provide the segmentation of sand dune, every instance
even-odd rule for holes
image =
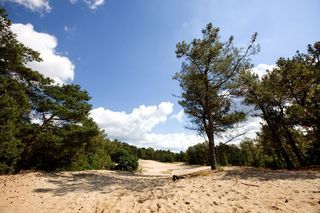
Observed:
[[[274,212],[320,212],[320,171],[290,171],[282,170],[274,171],[262,169],[231,167],[227,167],[222,170],[212,172],[203,168],[190,167],[179,164],[164,164],[146,161],[141,163],[142,167],[141,175],[103,171],[66,172],[54,173],[30,172],[14,175],[0,176],[0,212],[108,212]],[[184,174],[195,170],[201,170],[185,176],[186,178],[173,182],[170,176],[174,173]],[[151,165],[159,166],[159,171],[152,168]]]

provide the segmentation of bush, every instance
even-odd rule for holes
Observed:
[[[89,163],[90,161],[90,169],[105,169],[110,170],[108,169],[114,168],[115,165],[113,161],[112,163],[111,157],[103,150],[100,150],[92,156],[91,157]]]
[[[187,157],[187,162],[188,164],[205,165],[209,165],[209,148],[207,143],[200,143],[189,147],[186,152]]]
[[[126,150],[124,149],[118,148],[111,154],[111,158],[114,163],[115,161],[116,166],[114,168],[117,170],[133,171],[137,169],[138,167],[138,158],[135,156],[131,154]]]

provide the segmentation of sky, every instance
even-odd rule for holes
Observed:
[[[257,41],[261,48],[261,52],[251,58],[255,67],[253,71],[261,75],[273,67],[279,57],[291,58],[297,50],[305,52],[307,44],[312,44],[320,39],[319,14],[320,0],[268,0],[229,0],[223,1],[207,0],[50,0],[0,0],[0,6],[5,8],[13,23],[11,28],[21,43],[40,52],[43,62],[31,62],[28,66],[61,84],[78,84],[90,93],[92,108],[90,115],[110,138],[120,140],[141,147],[150,147],[175,151],[184,150],[190,146],[205,140],[195,132],[183,128],[188,124],[188,119],[179,105],[177,96],[181,91],[177,81],[172,80],[173,75],[180,70],[182,61],[175,56],[176,43],[201,37],[201,30],[210,22],[220,29],[221,40],[226,41],[232,34],[235,38],[235,45],[239,47],[247,45],[253,32],[259,33]],[[248,121],[232,132],[228,132],[221,137],[216,138],[217,143],[225,141],[235,134],[247,132],[243,137],[235,139],[235,144],[245,137],[254,137],[259,128],[261,119],[248,116]]]

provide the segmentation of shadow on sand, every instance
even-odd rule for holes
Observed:
[[[37,193],[51,193],[57,196],[62,196],[72,192],[97,192],[103,194],[107,194],[119,189],[123,189],[129,193],[132,192],[147,192],[162,187],[172,181],[170,177],[152,176],[144,176],[125,173],[98,171],[86,171],[82,172],[72,172],[50,173],[38,173],[39,176],[46,179],[50,186],[47,188],[38,188],[33,191]],[[230,180],[235,178],[244,180],[255,179],[261,181],[284,180],[305,180],[320,179],[320,171],[300,170],[294,170],[290,171],[286,170],[272,170],[259,168],[243,167],[228,167],[224,169],[213,173],[208,170],[186,175],[185,178],[193,178],[198,176],[217,175],[218,179],[223,180]]]
[[[162,186],[170,181],[168,178],[154,177],[145,177],[132,174],[114,173],[108,173],[93,171],[89,171],[85,172],[81,172],[41,173],[40,172],[39,176],[46,178],[48,183],[52,186],[49,188],[38,188],[33,191],[39,193],[52,193],[56,196],[62,196],[67,194],[71,192],[99,192],[102,194],[112,193],[111,192],[116,189],[124,189],[129,191],[143,192],[151,190]]]
[[[320,178],[320,171],[302,170],[273,170],[260,168],[244,167],[237,167],[233,169],[229,169],[224,171],[225,173],[221,178],[226,180],[232,179],[236,177],[241,179],[245,179],[245,180],[254,178],[260,181],[284,180],[302,180],[315,179]]]

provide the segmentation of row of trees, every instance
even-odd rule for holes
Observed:
[[[102,143],[103,135],[95,123],[88,116],[91,106],[88,102],[90,98],[87,92],[81,89],[79,85],[70,84],[66,85],[57,85],[50,79],[43,76],[27,67],[26,64],[33,61],[41,61],[39,54],[31,49],[26,47],[16,40],[16,35],[11,32],[10,27],[11,23],[8,19],[4,9],[0,9],[0,173],[18,172],[22,169],[28,168],[51,169],[76,169],[84,167],[101,168],[110,161],[110,157],[105,155],[104,150],[108,148]]]
[[[26,64],[33,61],[41,61],[39,53],[25,46],[16,40],[16,35],[11,32],[10,27],[11,23],[4,9],[0,9],[0,174],[7,173],[16,173],[23,169],[62,170],[105,169],[134,170],[138,168],[138,158],[165,162],[186,161],[185,153],[175,153],[163,150],[155,150],[151,148],[140,148],[115,140],[111,142],[88,115],[92,107],[89,103],[90,97],[87,91],[83,90],[79,85],[69,84],[58,85],[50,79],[27,67]]]
[[[308,51],[305,55],[298,52],[292,59],[281,58],[276,62],[276,67],[261,78],[252,72],[252,65],[249,57],[258,52],[259,48],[255,43],[257,34],[255,33],[246,48],[236,48],[233,44],[233,36],[226,42],[221,42],[218,34],[219,30],[209,23],[203,31],[203,39],[195,39],[189,43],[183,42],[177,43],[176,57],[183,59],[181,70],[173,77],[179,82],[181,89],[180,103],[191,122],[191,126],[187,127],[207,137],[210,163],[212,169],[216,169],[217,163],[216,152],[221,152],[222,146],[215,147],[214,138],[228,129],[235,128],[238,123],[244,121],[247,115],[243,112],[236,110],[232,103],[235,98],[244,98],[243,104],[253,106],[256,110],[255,116],[260,116],[263,120],[262,128],[256,143],[243,143],[242,146],[253,148],[257,146],[264,156],[270,157],[275,167],[282,167],[293,168],[299,166],[305,166],[309,164],[319,164],[320,136],[320,63],[319,59],[320,51],[320,42],[308,46]],[[225,154],[218,153],[220,163]],[[194,149],[203,149],[201,145],[191,148]],[[255,158],[255,164],[260,165]]]
[[[16,36],[10,29],[11,24],[4,9],[0,8],[0,174],[7,173],[16,173],[23,169],[62,170],[105,169],[135,170],[138,165],[138,158],[125,150],[116,142],[110,141],[89,116],[91,108],[89,94],[78,85],[70,84],[58,85],[50,79],[27,67],[26,64],[33,61],[42,61],[39,54],[16,40]]]
[[[133,155],[140,159],[149,160],[153,160],[161,162],[186,162],[186,153],[181,151],[182,152],[176,153],[172,152],[169,150],[156,150],[150,147],[148,148],[139,148],[135,146],[127,144],[128,143],[117,141],[119,140],[115,140],[111,142],[117,145],[117,147],[120,147],[128,152]]]
[[[106,169],[135,170],[138,166],[138,157],[166,162],[177,161],[176,154],[168,151],[138,148],[116,140],[110,141],[89,116],[91,108],[89,94],[78,85],[70,84],[58,85],[50,79],[27,67],[26,64],[33,61],[41,61],[39,53],[34,51],[17,41],[16,36],[10,29],[11,22],[8,18],[4,9],[0,9],[0,174],[18,172],[22,169],[63,170]]]
[[[230,165],[239,166],[243,165],[254,166],[259,166],[261,165],[256,165],[253,159],[252,155],[255,155],[254,150],[248,149],[247,145],[247,141],[241,143],[240,146],[233,144],[230,145],[221,143],[215,147],[217,155],[217,165],[222,166],[226,166]],[[188,164],[205,165],[210,165],[209,153],[209,147],[207,142],[201,143],[189,147],[186,152],[186,161]],[[253,146],[253,142],[251,140],[249,147]]]
[[[274,158],[278,164],[285,165],[288,169],[299,166],[305,166],[311,164],[319,164],[320,146],[320,62],[320,42],[316,42],[313,46],[309,45],[306,54],[297,52],[295,56],[290,59],[281,58],[276,62],[276,67],[261,78],[258,76],[248,71],[243,71],[239,79],[239,85],[238,92],[244,99],[244,103],[252,105],[259,111],[255,115],[261,117],[264,122],[258,138],[259,145],[261,145],[263,151]]]

